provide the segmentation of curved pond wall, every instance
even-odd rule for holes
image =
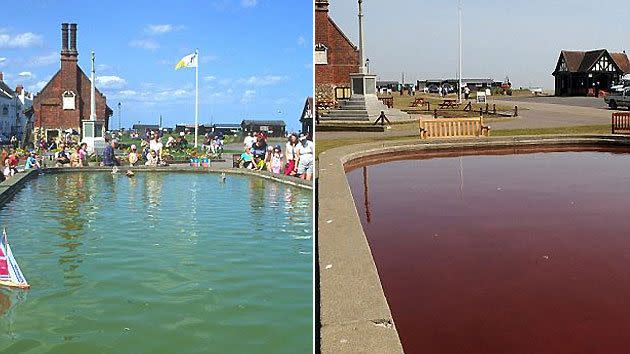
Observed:
[[[555,150],[568,146],[586,146],[593,147],[630,146],[630,139],[618,136],[543,136],[537,137],[495,138],[479,140],[450,140],[423,142],[392,142],[357,145],[334,149],[320,154],[318,188],[318,236],[317,240],[320,312],[320,346],[324,353],[345,352],[402,352],[403,350],[389,305],[385,296],[368,241],[364,233],[346,176],[346,171],[365,164],[399,158],[407,158],[411,155],[428,153],[437,156],[463,152],[475,153],[482,149],[487,153],[493,149],[502,149],[550,146]]]

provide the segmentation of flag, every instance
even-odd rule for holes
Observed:
[[[188,67],[197,67],[198,65],[198,58],[197,53],[193,53],[186,56],[181,59],[176,65],[175,69],[177,70],[181,68]]]

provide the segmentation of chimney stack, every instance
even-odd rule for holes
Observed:
[[[0,72],[0,81],[3,81],[3,72]]]
[[[69,24],[70,28],[69,27],[70,41],[69,51],[73,54],[78,54],[76,46],[77,40],[76,36],[77,34],[77,25],[76,23],[73,23]]]
[[[17,86],[15,90],[15,91],[17,94],[21,94],[23,90],[23,85],[17,85]]]
[[[327,12],[329,11],[328,6],[329,8],[329,1],[327,0],[315,0],[315,10],[318,11],[322,11]]]
[[[62,44],[61,53],[64,54],[68,52],[68,23],[62,23]]]

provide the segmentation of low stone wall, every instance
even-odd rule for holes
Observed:
[[[269,180],[308,190],[313,190],[313,186],[312,182],[303,180],[293,177],[273,174],[266,171],[254,171],[243,169],[239,169],[227,168],[223,169],[196,167],[191,167],[187,165],[173,165],[169,166],[151,167],[145,166],[141,166],[129,168],[120,168],[119,173],[124,174],[127,169],[137,172],[143,171],[148,172],[166,172],[189,173],[223,173],[235,175],[245,175]],[[13,198],[13,197],[22,187],[27,181],[38,176],[40,171],[30,170],[25,172],[16,174],[10,179],[0,183],[0,206],[2,206]],[[107,173],[111,173],[112,167],[104,167],[88,166],[79,168],[65,167],[59,167],[45,168],[41,170],[45,173],[93,172]]]
[[[380,280],[346,177],[346,169],[359,163],[383,161],[395,156],[445,150],[484,150],[510,147],[578,145],[599,146],[630,146],[630,137],[606,135],[500,137],[477,139],[451,139],[424,141],[394,141],[346,146],[323,152],[319,156],[317,188],[318,231],[316,236],[318,262],[316,266],[319,289],[319,345],[322,353],[402,353],[403,349]]]
[[[312,181],[307,181],[292,177],[281,175],[273,174],[266,171],[254,171],[246,169],[226,168],[218,168],[192,167],[185,164],[175,165],[152,167],[146,166],[124,167],[119,167],[119,173],[124,174],[127,170],[131,170],[135,172],[167,172],[190,173],[222,173],[240,175],[246,175],[271,180],[300,188],[312,190],[313,186]],[[84,167],[58,167],[46,168],[42,171],[49,173],[82,172],[112,172],[112,167],[88,166]]]
[[[18,173],[9,179],[0,183],[0,206],[2,206],[13,198],[13,197],[23,186],[26,182],[32,178],[37,175],[37,171],[32,170],[24,173]]]

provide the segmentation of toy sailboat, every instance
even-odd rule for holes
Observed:
[[[27,282],[18,264],[13,255],[9,243],[8,245],[6,230],[5,229],[1,238],[0,239],[0,286],[16,287],[26,289],[31,287]]]

